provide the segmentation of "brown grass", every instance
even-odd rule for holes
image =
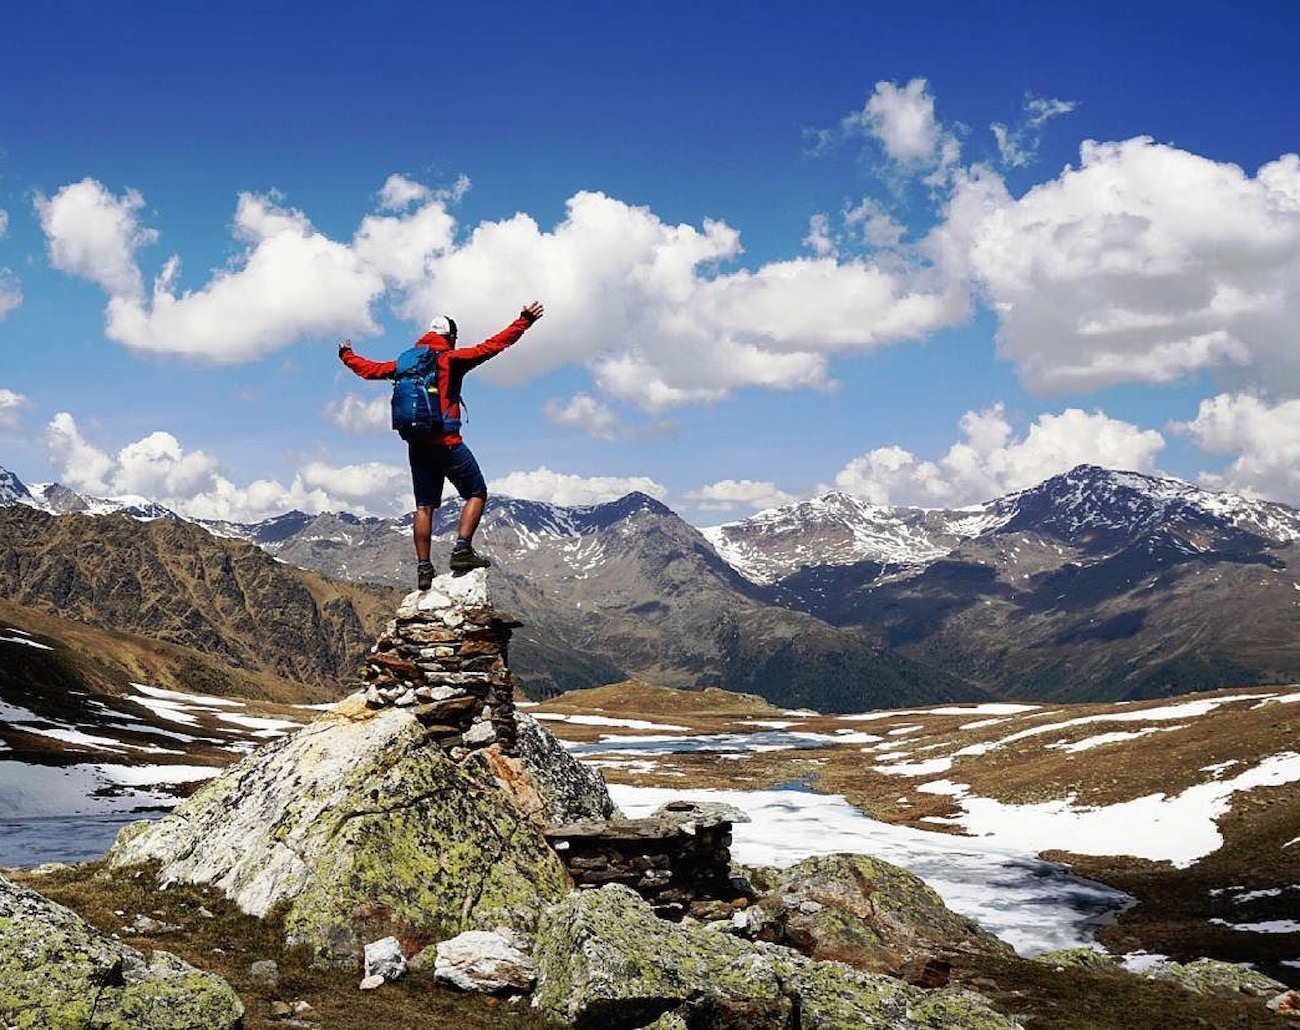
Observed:
[[[315,1025],[330,1030],[376,1030],[392,1028],[439,1027],[448,1030],[492,1030],[503,1027],[538,1030],[546,1025],[524,998],[515,1001],[466,994],[434,984],[431,968],[370,991],[359,991],[360,970],[328,971],[311,968],[306,949],[283,949],[283,924],[273,915],[263,920],[242,914],[213,888],[183,884],[161,889],[150,870],[110,871],[98,862],[47,875],[13,874],[12,878],[69,907],[107,934],[117,933],[123,942],[148,954],[156,948],[173,952],[192,964],[223,977],[235,989],[246,1007],[245,1030],[271,1030],[284,1024],[272,1015],[273,1003],[306,1001],[314,1011],[307,1016]],[[145,937],[128,929],[140,913],[182,928],[176,932]],[[248,976],[251,963],[272,958],[279,966],[278,986],[267,987]],[[213,919],[199,915],[201,906],[213,914]]]

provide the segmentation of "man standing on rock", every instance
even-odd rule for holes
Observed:
[[[457,539],[450,557],[450,569],[455,575],[490,566],[489,560],[473,550],[472,540],[483,513],[487,495],[486,484],[475,457],[459,435],[461,388],[464,374],[515,343],[531,325],[543,315],[543,305],[535,301],[523,307],[518,318],[499,333],[472,347],[456,350],[457,328],[455,321],[446,315],[435,316],[424,335],[396,360],[372,361],[354,353],[349,339],[339,343],[339,358],[355,373],[365,379],[396,379],[394,394],[394,426],[407,442],[416,508],[413,531],[417,562],[417,582],[419,590],[428,590],[435,574],[430,559],[433,511],[440,506],[445,480],[449,480],[465,502],[459,520]],[[413,381],[418,384],[418,392],[432,399],[423,402],[432,412],[432,425],[410,426],[399,414],[399,390]]]

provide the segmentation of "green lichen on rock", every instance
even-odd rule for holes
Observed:
[[[111,940],[66,908],[0,876],[0,1024],[20,1030],[180,1030],[197,1027],[214,1030],[239,1026],[244,1010],[233,990],[220,978],[196,969],[167,952],[157,952],[148,960],[136,950]]]
[[[832,854],[811,857],[786,869],[748,869],[749,878],[762,895],[759,902],[770,928],[764,935],[818,959],[835,959],[865,970],[892,971],[909,959],[952,948],[972,949],[994,954],[1012,954],[1011,948],[967,918],[950,910],[934,890],[908,870],[864,854]]]
[[[250,755],[156,823],[123,833],[109,855],[116,867],[158,860],[160,879],[215,884],[246,913],[263,917],[274,907],[284,911],[288,942],[310,945],[321,962],[353,962],[366,939],[394,934],[417,943],[503,922],[526,930],[542,904],[560,898],[570,885],[562,863],[492,775],[487,763],[454,763],[407,710],[388,709],[375,714],[360,712],[328,715]]]
[[[954,988],[947,988],[940,991],[928,992],[917,1002],[906,1010],[906,1025],[936,1030],[1022,1030],[1018,1022],[992,1009],[983,997],[973,992]]]
[[[1149,978],[1173,982],[1196,993],[1226,997],[1248,996],[1270,998],[1288,990],[1287,985],[1243,966],[1211,959],[1199,959],[1193,962],[1184,964],[1170,961],[1159,963],[1146,973]]]
[[[1117,957],[1106,952],[1086,947],[1074,947],[1042,953],[1033,957],[1033,961],[1056,967],[1114,972],[1125,972],[1123,965]]]
[[[303,889],[291,902],[284,921],[290,942],[316,946],[320,960],[349,962],[362,945],[352,930],[360,911],[379,913],[382,924],[369,928],[440,941],[468,929],[486,929],[502,924],[530,930],[543,903],[560,899],[570,886],[563,865],[538,831],[512,808],[482,767],[460,767],[446,760],[405,766],[401,775],[382,781],[378,801],[342,820],[329,848],[320,854]]]
[[[664,1014],[645,1026],[642,1030],[689,1030],[689,1025],[684,1017],[674,1011]]]
[[[742,1000],[778,1002],[782,997],[781,977],[793,971],[797,955],[770,948],[770,956],[747,943],[719,934],[696,934],[658,918],[638,894],[618,884],[593,891],[574,892],[547,913],[539,930],[534,956],[539,974],[533,1003],[549,1016],[578,1026],[642,1026],[700,993],[714,992]]]
[[[533,1003],[550,1018],[579,1027],[673,1027],[672,1015],[682,1017],[687,1025],[706,1025],[720,1013],[754,1030],[791,1027],[970,1028],[974,1030],[1007,1030],[1015,1025],[976,996],[949,990],[926,992],[895,979],[853,969],[838,962],[814,962],[787,948],[742,940],[707,929],[680,926],[660,920],[640,897],[625,887],[610,885],[599,890],[575,892],[548,911],[540,926],[535,953],[539,980]]]

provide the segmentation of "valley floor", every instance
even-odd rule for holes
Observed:
[[[1156,955],[1248,962],[1280,981],[1300,986],[1300,753],[1300,692],[1293,688],[1226,691],[1127,705],[957,705],[841,716],[780,710],[757,698],[709,690],[691,694],[627,683],[568,695],[544,704],[520,706],[603,774],[628,815],[671,795],[712,793],[749,812],[754,822],[735,826],[734,856],[745,863],[786,865],[816,851],[866,851],[917,870],[958,910],[974,916],[1026,955],[1095,939],[1136,966]],[[157,691],[141,685],[132,697],[97,702],[107,714],[95,725],[68,722],[10,703],[1,714],[0,807],[26,795],[24,783],[84,767],[157,765],[153,747],[169,743],[180,754],[163,756],[163,764],[189,765],[182,736],[194,736],[211,773],[253,745],[312,717],[311,710]],[[1257,1000],[1208,998],[1119,973],[1074,970],[1065,978],[1041,963],[983,957],[958,968],[958,978],[998,1000],[1005,1011],[1032,1014],[1034,1027],[1282,1026]],[[135,899],[140,886],[93,878],[93,866],[28,882],[119,933],[113,912],[168,910],[175,898]],[[311,995],[313,1006],[340,1013],[328,1026],[376,1025],[372,1004],[406,1012],[398,990],[359,1009],[352,977],[331,981],[300,970],[278,992]],[[196,950],[193,959],[229,977],[251,1004],[249,1027],[269,1025],[270,995],[246,981],[249,948],[214,959],[216,944],[186,931],[185,947],[143,938],[132,943]],[[533,1025],[529,1013],[451,998],[443,1026]],[[122,798],[158,803],[158,798],[130,794],[125,780],[82,811],[115,817]],[[32,865],[46,857],[36,847],[6,854],[0,864]],[[10,819],[5,832],[45,832],[52,824]]]

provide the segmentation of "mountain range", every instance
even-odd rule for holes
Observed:
[[[718,686],[762,695],[779,704],[837,711],[1001,697],[1049,701],[1137,699],[1234,685],[1300,681],[1300,512],[1281,504],[1213,493],[1178,480],[1082,466],[1028,489],[972,507],[947,510],[872,505],[835,493],[700,531],[644,493],[595,506],[569,507],[492,497],[477,542],[494,560],[493,596],[526,624],[513,638],[511,663],[520,685],[536,697],[631,677],[678,687]],[[58,575],[16,575],[15,563],[40,540],[61,539],[62,574],[99,561],[120,577],[147,552],[172,571],[184,566],[175,553],[254,546],[287,575],[306,568],[377,599],[411,583],[410,520],[293,512],[255,524],[193,523],[144,498],[96,499],[53,485],[31,489],[0,469],[1,593],[12,600],[83,619],[97,601],[70,610]],[[132,632],[176,634],[185,616],[151,628],[142,608]],[[457,509],[447,505],[434,524],[438,541],[451,542]],[[95,527],[118,510],[109,539]],[[204,567],[205,582],[216,582],[220,564]],[[128,616],[120,604],[103,624]]]

